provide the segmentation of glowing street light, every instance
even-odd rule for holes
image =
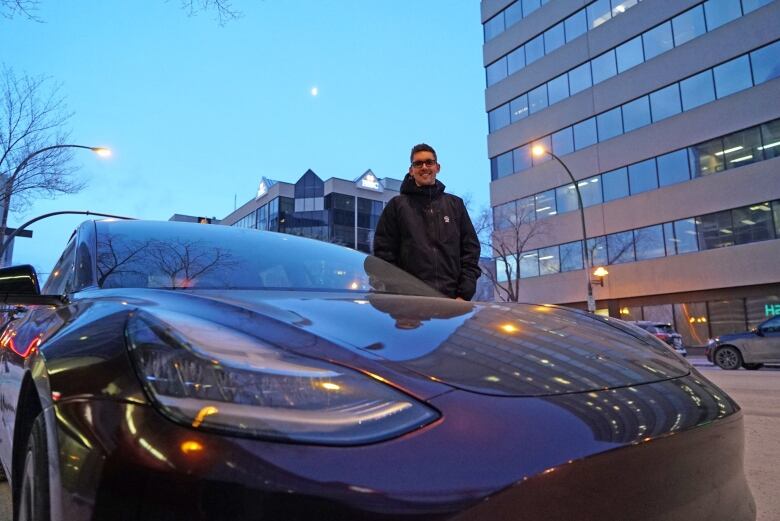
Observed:
[[[76,148],[89,150],[104,158],[111,155],[111,150],[105,147],[99,147],[74,144],[58,144],[45,147],[28,154],[18,165],[12,174],[5,183],[3,202],[2,219],[0,222],[0,264],[2,264],[3,254],[12,237],[6,240],[5,236],[7,225],[11,196],[13,192],[13,185],[19,175],[27,165],[31,159],[45,152],[56,149],[67,148]]]
[[[588,249],[584,209],[582,198],[578,183],[565,163],[556,155],[541,145],[536,145],[532,147],[532,154],[537,157],[541,157],[546,154],[550,155],[554,159],[564,168],[574,186],[576,192],[581,221],[583,245],[585,256],[585,271],[587,283],[587,310],[592,313],[595,312],[595,303],[591,279],[591,261]],[[601,283],[603,286],[603,279]]]

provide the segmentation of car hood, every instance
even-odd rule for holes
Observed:
[[[507,396],[543,396],[626,387],[684,376],[689,373],[687,364],[648,334],[646,339],[617,321],[561,307],[521,304],[474,303],[438,298],[378,294],[354,295],[291,292],[199,290],[167,296],[165,307],[173,307],[244,331],[291,350],[306,354],[307,344],[302,338],[319,338],[348,350],[362,358],[380,362],[392,369],[411,371],[429,380],[477,393]],[[282,328],[261,326],[252,318],[270,320]]]
[[[720,335],[718,338],[718,342],[720,343],[737,340],[752,338],[756,336],[753,332],[741,332],[739,333],[735,333]]]

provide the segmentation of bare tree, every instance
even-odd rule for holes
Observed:
[[[508,212],[499,211],[494,215],[490,208],[483,208],[474,224],[484,251],[489,252],[491,257],[496,261],[495,271],[483,269],[483,274],[488,277],[498,296],[501,300],[509,302],[518,302],[520,297],[520,286],[519,267],[523,254],[528,251],[527,245],[546,233],[546,222],[536,220],[533,209],[518,207],[516,211]]]
[[[240,18],[243,14],[234,8],[231,0],[181,0],[182,7],[190,16],[194,16],[200,12],[212,10],[216,12],[216,18],[219,24],[223,27],[227,22]]]
[[[241,17],[242,13],[233,7],[232,0],[179,0],[182,8],[187,12],[189,16],[194,16],[201,12],[212,11],[216,12],[216,19],[220,25],[224,25],[229,21],[237,19]],[[40,0],[0,0],[0,15],[6,18],[11,19],[18,15],[37,22],[43,21],[35,14],[40,4]]]
[[[39,4],[39,0],[0,0],[0,15],[11,20],[14,16],[19,15],[35,21],[40,21],[35,14]]]
[[[72,177],[73,169],[69,164],[72,155],[70,149],[56,147],[65,143],[68,136],[66,128],[71,114],[66,111],[64,99],[59,92],[59,86],[50,84],[46,77],[17,76],[11,68],[3,66],[0,70],[0,94],[2,98],[0,106],[0,178],[2,182],[0,226],[0,237],[4,243],[9,211],[23,209],[35,198],[79,191],[83,185]]]

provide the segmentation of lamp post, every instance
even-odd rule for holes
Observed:
[[[565,163],[556,155],[541,145],[537,145],[532,148],[533,155],[539,157],[548,154],[561,165],[573,183],[576,192],[581,222],[583,243],[583,247],[585,252],[585,271],[587,283],[587,301],[586,303],[588,312],[595,313],[595,303],[591,278],[591,261],[587,243],[587,239],[584,208],[580,190],[577,181]]]
[[[3,199],[3,204],[2,217],[0,221],[0,264],[3,263],[3,255],[10,240],[6,241],[5,235],[6,231],[11,197],[13,194],[13,185],[18,176],[27,165],[31,159],[50,150],[66,148],[76,148],[89,150],[102,157],[107,157],[111,155],[110,149],[103,147],[98,147],[73,144],[58,144],[45,147],[28,154],[18,165],[5,183],[5,187]]]

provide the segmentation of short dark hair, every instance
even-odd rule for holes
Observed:
[[[423,143],[414,146],[411,151],[410,156],[410,162],[413,161],[414,154],[425,151],[433,154],[435,160],[437,160],[437,155],[434,149],[430,145]]]

